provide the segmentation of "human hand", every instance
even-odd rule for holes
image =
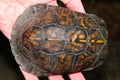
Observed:
[[[6,37],[10,40],[11,38],[11,34],[13,25],[15,22],[18,16],[22,14],[25,10],[27,8],[31,5],[37,4],[39,3],[44,4],[53,5],[57,6],[56,0],[0,0],[0,29]],[[61,0],[68,8],[72,10],[81,12],[85,13],[83,6],[80,0]],[[69,75],[71,79],[72,80],[85,80],[82,74],[80,72],[78,73],[71,74]],[[22,72],[26,80],[37,80],[39,79],[35,76],[33,76],[33,75],[26,72],[21,69]],[[63,80],[63,79],[61,75],[57,75],[55,76],[50,76],[49,79],[52,80]]]

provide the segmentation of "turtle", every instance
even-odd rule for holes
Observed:
[[[44,4],[37,4],[31,6],[24,11],[17,19],[14,25],[12,30],[10,43],[13,55],[14,55],[16,62],[20,65],[23,70],[34,75],[39,76],[45,76],[56,75],[61,74],[65,72],[72,72],[85,71],[92,70],[98,67],[104,62],[107,52],[108,33],[106,25],[103,19],[93,14],[87,13],[83,13],[75,11],[72,11],[66,8],[55,6],[48,5]]]

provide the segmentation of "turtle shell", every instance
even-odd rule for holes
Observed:
[[[36,4],[38,5],[34,5],[29,8],[19,17],[14,25],[11,37],[11,41],[10,42],[13,54],[14,55],[17,62],[22,68],[24,70],[27,72],[31,73],[38,76],[46,76],[58,74],[61,74],[65,72],[71,72],[84,71],[91,70],[97,67],[102,64],[104,59],[107,52],[107,36],[108,36],[105,23],[102,19],[92,14],[76,12],[70,10],[65,8],[53,6],[50,6],[42,4]]]

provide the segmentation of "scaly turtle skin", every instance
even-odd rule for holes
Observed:
[[[72,11],[65,8],[60,7],[50,6],[42,4],[39,4],[32,6],[25,11],[17,20],[15,24],[12,32],[11,41],[10,41],[13,53],[17,62],[22,68],[24,70],[38,76],[47,76],[57,74],[61,74],[64,72],[71,72],[82,71],[91,70],[97,67],[102,64],[104,59],[107,52],[107,38],[108,34],[107,33],[106,26],[103,20],[96,16],[92,14],[85,14],[77,12]]]

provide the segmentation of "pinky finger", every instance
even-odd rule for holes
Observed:
[[[49,79],[52,80],[64,80],[62,76],[60,75],[56,75],[54,76],[49,76]]]

